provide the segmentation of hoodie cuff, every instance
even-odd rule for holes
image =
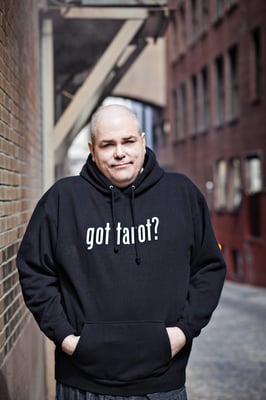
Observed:
[[[72,326],[66,321],[65,322],[58,325],[54,331],[53,340],[55,344],[61,346],[62,343],[65,338],[69,335],[73,334],[75,335],[76,333]]]
[[[187,343],[192,342],[193,339],[196,335],[195,336],[192,330],[191,330],[187,324],[182,321],[180,321],[175,325],[182,330],[186,337]]]

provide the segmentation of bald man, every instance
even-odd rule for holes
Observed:
[[[208,322],[219,300],[225,276],[225,265],[211,226],[208,210],[203,196],[191,181],[183,175],[166,173],[160,168],[152,151],[146,147],[144,134],[134,113],[128,108],[118,105],[109,105],[98,109],[91,119],[91,140],[89,144],[90,154],[79,176],[65,178],[55,183],[37,204],[19,250],[17,263],[25,301],[43,332],[55,343],[55,370],[58,400],[75,400],[86,399],[105,400],[118,397],[134,397],[157,400],[186,400],[185,373],[193,339]]]

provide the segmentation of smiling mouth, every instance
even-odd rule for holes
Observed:
[[[126,167],[132,164],[130,163],[132,162],[126,162],[128,163],[113,164],[112,167],[116,169],[117,167],[117,169]]]

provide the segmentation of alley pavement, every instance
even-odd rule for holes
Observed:
[[[214,312],[212,319],[208,326],[203,329],[201,335],[195,339],[187,371],[187,384],[188,400],[266,400],[266,288],[262,288],[230,282],[226,282],[218,308]]]

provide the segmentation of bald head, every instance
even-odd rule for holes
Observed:
[[[129,108],[125,106],[116,104],[110,104],[112,105],[103,106],[98,109],[92,116],[90,125],[91,139],[92,144],[94,144],[96,136],[98,132],[103,124],[108,124],[108,121],[112,121],[114,123],[118,123],[121,119],[126,119],[130,122],[136,127],[136,131],[141,135],[142,131],[135,113]]]
[[[135,114],[127,107],[119,105],[109,105],[100,108],[94,115],[91,122],[91,139],[89,146],[92,161],[95,163],[99,170],[111,183],[120,188],[130,185],[136,178],[142,170],[146,151],[145,142],[145,135],[141,132],[139,124]]]

